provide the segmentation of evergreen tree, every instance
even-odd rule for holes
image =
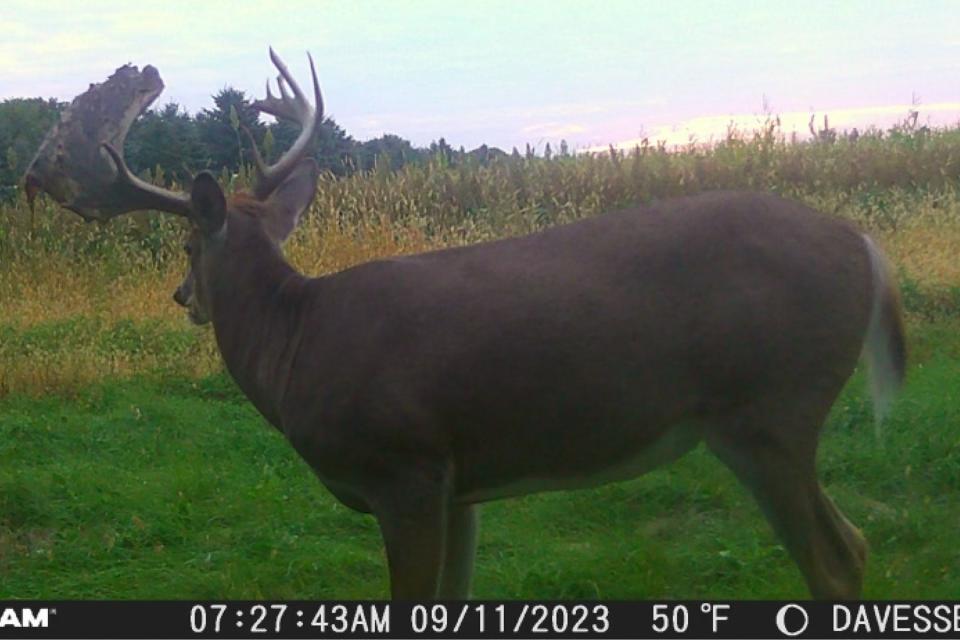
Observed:
[[[20,182],[27,166],[32,160],[46,133],[59,118],[59,114],[66,105],[53,99],[46,100],[38,98],[14,98],[0,102],[0,187],[6,187],[3,191],[12,193],[12,187]]]
[[[227,86],[213,97],[215,108],[202,110],[195,119],[198,130],[198,137],[204,149],[210,168],[223,167],[232,173],[237,171],[241,162],[248,163],[253,161],[248,141],[240,128],[246,127],[259,144],[262,140],[266,127],[259,119],[259,113],[251,105],[244,92]]]
[[[351,173],[356,164],[355,155],[357,148],[357,143],[334,121],[330,118],[326,118],[322,121],[315,143],[316,150],[314,155],[321,169],[330,171],[336,175],[342,176]],[[300,124],[279,120],[268,127],[275,141],[273,156],[274,161],[294,143],[301,131]]]
[[[124,156],[132,170],[138,173],[148,170],[155,175],[158,168],[162,171],[167,184],[174,180],[183,183],[201,169],[207,166],[206,151],[199,138],[197,125],[193,118],[175,103],[169,103],[157,111],[148,111],[134,123],[127,137]]]

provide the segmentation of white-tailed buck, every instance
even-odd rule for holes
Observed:
[[[818,598],[856,598],[861,592],[866,542],[824,493],[817,479],[815,462],[820,426],[863,353],[871,365],[875,410],[882,416],[904,375],[905,347],[897,290],[877,246],[851,224],[774,195],[736,192],[709,193],[601,215],[523,237],[376,261],[323,277],[306,278],[286,263],[280,247],[314,197],[319,168],[307,155],[323,114],[314,72],[314,108],[273,51],[282,95],[254,103],[260,111],[300,122],[303,134],[273,167],[256,158],[260,179],[251,193],[226,197],[210,173],[196,175],[189,193],[175,193],[144,183],[127,169],[120,151],[129,124],[163,88],[154,69],[125,68],[75,101],[72,111],[46,141],[26,178],[31,193],[43,188],[86,218],[107,219],[133,209],[152,208],[190,219],[189,274],[175,296],[196,323],[211,322],[227,369],[261,414],[284,435],[332,493],[348,507],[375,515],[385,540],[392,594],[396,598],[463,598],[469,594],[476,541],[476,504],[543,490],[571,489],[631,478],[674,460],[703,441],[752,492]],[[153,89],[120,90],[143,80]]]

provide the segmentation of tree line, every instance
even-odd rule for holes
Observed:
[[[267,162],[275,161],[295,140],[299,132],[298,125],[282,121],[264,123],[244,92],[228,87],[213,96],[213,106],[192,115],[175,103],[149,110],[133,123],[126,139],[124,154],[129,167],[139,174],[149,173],[151,179],[168,185],[173,182],[184,182],[201,170],[237,172],[242,164],[250,164],[253,158],[249,143],[241,128],[245,126],[256,140],[261,154]],[[502,151],[485,145],[468,152],[462,147],[454,149],[442,138],[426,147],[414,147],[411,142],[390,133],[367,141],[357,141],[331,118],[325,118],[318,133],[315,157],[321,168],[339,176],[370,170],[379,163],[385,163],[392,169],[438,156],[454,164],[471,158],[484,165],[493,158],[507,155]],[[46,133],[69,104],[52,99],[32,98],[13,98],[0,102],[0,197],[12,194]]]

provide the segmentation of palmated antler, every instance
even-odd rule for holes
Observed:
[[[268,81],[266,87],[266,95],[264,99],[255,101],[252,105],[258,111],[300,124],[302,130],[297,139],[273,166],[266,165],[250,132],[244,128],[253,150],[257,173],[257,182],[253,190],[254,196],[259,199],[265,199],[279,186],[307,154],[319,130],[323,117],[323,103],[312,55],[308,54],[313,84],[315,108],[311,105],[283,62],[271,47],[269,51],[270,57],[279,72],[277,82],[280,94],[279,98],[272,95]],[[287,90],[288,84],[292,95]]]
[[[120,68],[103,83],[90,85],[89,89],[74,100],[45,138],[24,177],[27,196],[31,204],[39,191],[45,191],[63,206],[90,220],[106,221],[130,211],[152,209],[185,216],[190,215],[190,200],[188,195],[152,185],[134,175],[126,165],[121,152],[126,135],[134,120],[145,111],[161,92],[164,86],[157,70],[148,64],[141,73],[135,66],[127,65]],[[310,63],[317,109],[311,106],[284,64],[271,48],[270,57],[279,71],[280,98],[273,97],[268,90],[266,98],[253,104],[258,111],[300,123],[303,130],[291,148],[273,166],[267,166],[253,143],[258,175],[254,196],[264,200],[283,182],[306,155],[322,120],[322,101],[312,57]],[[294,95],[288,94],[286,84]]]
[[[24,177],[27,196],[31,206],[38,191],[45,191],[63,206],[79,214],[86,219],[105,221],[129,211],[141,209],[158,209],[184,215],[188,210],[186,197],[148,184],[132,175],[115,149],[122,149],[125,138],[134,120],[145,111],[161,92],[164,86],[157,69],[148,65],[141,72],[134,65],[119,67],[104,83],[90,85],[87,91],[75,98],[46,136]]]

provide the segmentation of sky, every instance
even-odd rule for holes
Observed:
[[[737,1],[408,0],[152,1],[3,0],[0,4],[0,98],[49,96],[68,101],[124,63],[157,66],[167,87],[154,106],[174,101],[193,113],[212,105],[211,96],[227,85],[261,97],[266,79],[275,76],[266,51],[272,44],[304,86],[308,84],[307,50],[315,56],[327,113],[358,140],[394,133],[423,146],[443,136],[453,146],[544,147],[565,139],[573,150],[616,144],[630,146],[643,137],[675,144],[721,137],[731,121],[743,130],[754,127],[766,113],[780,115],[785,130],[805,133],[810,114],[829,114],[831,127],[847,128],[889,124],[904,117],[914,103],[924,123],[939,125],[960,123],[960,2],[930,0],[797,2]]]

